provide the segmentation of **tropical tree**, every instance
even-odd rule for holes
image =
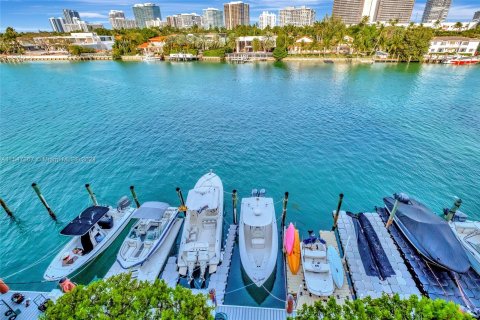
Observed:
[[[252,42],[252,50],[255,52],[257,52],[261,50],[261,42],[258,38],[254,38]]]
[[[454,24],[454,28],[458,30],[456,31],[461,31],[462,27],[463,29],[463,24],[461,22],[457,22]]]
[[[474,320],[470,315],[461,311],[458,305],[441,299],[433,300],[425,297],[419,298],[414,294],[408,299],[400,299],[398,294],[391,296],[383,294],[381,298],[373,299],[369,297],[350,301],[346,301],[344,305],[338,305],[335,299],[332,297],[326,302],[318,301],[312,306],[304,305],[297,313],[295,320],[314,320],[321,319],[332,320],[336,319],[351,320],[358,320],[362,319],[375,320],[398,319],[450,320]]]
[[[24,52],[23,48],[20,44],[17,39],[20,35],[11,27],[7,27],[4,33],[0,35],[0,51],[1,53],[12,54],[19,54]]]
[[[168,287],[165,282],[158,279],[152,284],[146,281],[133,280],[130,274],[123,274],[94,282],[86,286],[80,285],[70,292],[62,296],[54,303],[50,302],[42,319],[58,320],[63,319],[76,319],[80,320],[95,319],[184,319],[196,319],[200,320],[213,319],[211,314],[212,308],[207,305],[207,296],[202,294],[194,295],[191,290],[178,286],[174,288]]]

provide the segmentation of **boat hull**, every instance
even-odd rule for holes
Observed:
[[[467,240],[471,234],[475,239],[475,243],[480,243],[480,222],[468,221],[464,222],[450,222],[450,225],[453,231],[463,246],[473,269],[480,275],[480,254]],[[465,229],[472,231],[463,232]]]

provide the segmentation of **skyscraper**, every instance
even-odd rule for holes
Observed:
[[[411,15],[413,10],[414,0],[334,0],[332,16],[339,18],[346,24],[359,24],[365,16],[368,17],[368,22],[385,22],[396,21],[399,23],[406,23],[410,22]]]
[[[396,21],[399,23],[409,23],[412,13],[414,4],[414,0],[379,0],[378,8],[376,16],[374,21],[385,22]]]
[[[67,24],[73,24],[74,22],[73,18],[78,18],[76,19],[81,20],[79,13],[77,11],[68,9],[64,9],[63,12],[64,17],[66,25]]]
[[[135,4],[133,7],[133,11],[138,28],[142,28],[146,27],[146,21],[150,20],[161,19],[160,7],[153,3],[145,3],[143,4]]]
[[[224,13],[225,27],[228,29],[232,29],[239,25],[250,25],[249,12],[249,4],[245,3],[241,1],[235,1],[237,2],[224,3]]]
[[[303,6],[300,7],[287,7],[280,10],[279,15],[279,26],[285,26],[290,25],[299,27],[304,26],[312,25],[315,21],[315,12],[313,9]]]
[[[264,11],[259,17],[259,27],[260,29],[264,29],[268,26],[272,28],[276,26],[276,14],[272,13],[267,12],[269,11]]]
[[[56,18],[52,17],[50,18],[49,19],[50,23],[54,32],[58,32],[62,33],[66,31],[64,31],[64,26],[65,22],[63,18],[60,17]]]
[[[223,12],[215,8],[206,8],[208,9],[203,9],[202,24],[205,29],[207,29],[219,27],[223,27]]]
[[[422,19],[422,23],[435,23],[436,21],[443,22],[447,16],[451,4],[451,0],[428,0],[424,11]]]
[[[110,10],[109,15],[109,20],[111,25],[113,29],[131,29],[136,27],[136,23],[135,20],[126,19],[123,11],[115,10]]]
[[[364,0],[334,0],[333,7],[332,16],[340,19],[346,24],[356,24],[361,21],[363,16]],[[371,2],[373,0],[367,0],[367,2]]]
[[[195,13],[188,14],[186,13],[184,14],[179,14],[167,17],[167,24],[173,27],[180,28],[180,29],[193,27],[195,25],[200,26],[202,23],[202,17]]]
[[[480,11],[476,11],[474,14],[474,15],[472,19],[473,22],[480,22]]]

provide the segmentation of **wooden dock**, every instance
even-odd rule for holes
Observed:
[[[322,301],[326,302],[331,296],[319,297],[311,294],[306,287],[305,282],[303,269],[302,266],[296,275],[293,275],[287,265],[287,289],[288,294],[292,294],[296,300],[296,309],[300,309],[304,304],[313,306],[316,301]],[[352,300],[352,294],[347,279],[346,272],[344,272],[344,283],[342,288],[336,288],[332,296],[335,298],[338,304],[344,304],[346,300]],[[339,250],[334,231],[320,231],[320,237],[327,242],[327,246],[332,245],[338,252]]]
[[[154,282],[158,277],[166,261],[184,220],[178,217],[168,235],[160,247],[156,251],[143,265],[128,269],[123,269],[116,260],[105,276],[107,278],[122,273],[131,272],[133,279],[144,281]]]

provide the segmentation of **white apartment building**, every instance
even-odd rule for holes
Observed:
[[[430,41],[429,54],[441,54],[450,53],[454,54],[458,53],[464,55],[474,55],[480,43],[480,39],[469,38],[465,37],[451,36],[447,36],[445,37],[435,37]]]
[[[161,28],[167,26],[167,21],[162,21],[161,19],[157,18],[158,19],[150,20],[145,21],[146,27],[149,28],[153,27],[157,27]]]
[[[131,29],[136,28],[136,24],[135,20],[126,19],[124,12],[120,10],[110,10],[109,15],[109,21],[113,29]]]
[[[283,27],[284,26],[290,25],[299,27],[304,26],[313,25],[315,21],[315,11],[312,9],[305,6],[299,7],[287,7],[280,10],[279,15],[279,25]]]
[[[202,24],[204,29],[216,28],[216,27],[220,28],[224,26],[223,19],[223,13],[221,10],[214,8],[206,8],[208,9],[203,9]]]
[[[264,11],[259,17],[259,28],[261,29],[265,29],[268,25],[271,29],[272,28],[276,26],[276,23],[277,17],[275,13],[271,13],[267,11]]]

